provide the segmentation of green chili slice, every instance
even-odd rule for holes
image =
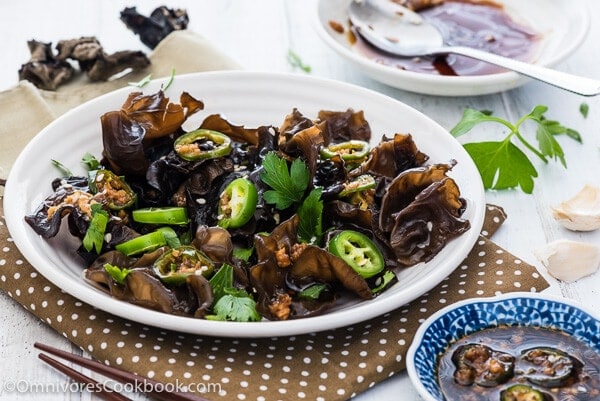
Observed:
[[[501,392],[500,399],[502,401],[545,401],[546,399],[543,393],[527,385],[518,384],[509,387]]]
[[[475,343],[471,343],[459,346],[452,356],[452,360],[456,367],[454,374],[454,379],[456,383],[465,386],[469,386],[475,384],[484,387],[493,387],[506,382],[514,376],[515,358],[511,355],[503,352],[497,351],[483,344]]]
[[[133,210],[132,213],[133,220],[140,223],[151,224],[182,225],[186,225],[189,221],[186,208],[182,207],[151,207]]]
[[[176,285],[185,283],[187,276],[194,274],[200,274],[208,278],[214,271],[214,263],[203,253],[192,246],[180,246],[182,247],[172,249],[163,254],[153,264],[154,270],[163,282]]]
[[[367,157],[370,147],[368,142],[359,140],[351,140],[346,142],[336,143],[322,148],[320,152],[321,157],[328,159],[332,158],[337,155],[346,161],[358,161]]]
[[[174,147],[175,151],[183,160],[196,161],[220,157],[228,155],[231,151],[231,139],[227,136],[217,131],[205,129],[199,129],[182,135],[174,141]]]
[[[225,228],[237,228],[241,227],[251,219],[255,212],[258,200],[258,193],[256,188],[252,182],[246,178],[237,178],[227,185],[220,198],[218,209],[218,226]]]
[[[354,180],[350,182],[345,184],[343,190],[339,194],[340,197],[343,197],[370,189],[375,188],[376,182],[373,176],[365,174],[358,177]]]
[[[346,230],[339,233],[330,240],[328,246],[329,252],[341,258],[349,265],[360,275],[364,278],[369,278],[379,273],[383,270],[385,265],[383,256],[376,244],[365,235],[359,232],[350,230]]]
[[[548,388],[561,387],[570,380],[576,371],[576,360],[566,353],[558,349],[550,347],[539,347],[524,351],[521,357],[521,361],[526,367],[526,377],[529,382]]]
[[[139,236],[119,244],[114,247],[121,252],[128,256],[130,256],[155,250],[162,246],[168,245],[163,233],[159,230]]]
[[[132,206],[136,201],[137,195],[123,179],[109,170],[101,169],[90,174],[89,184],[91,192],[94,194],[102,194],[105,199],[105,203],[110,210],[120,210]]]

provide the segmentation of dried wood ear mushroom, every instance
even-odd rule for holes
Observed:
[[[28,42],[31,54],[31,60],[23,65],[19,71],[19,79],[31,81],[37,88],[48,90],[55,90],[74,76],[77,71],[71,61],[77,62],[81,72],[85,73],[91,81],[105,81],[117,74],[129,69],[134,71],[143,69],[149,65],[150,61],[142,51],[119,51],[112,54],[105,53],[99,41],[94,37],[82,37],[77,39],[62,40],[56,45],[57,55],[53,53],[51,43],[44,43],[33,40]]]
[[[52,51],[51,43],[46,43],[34,40],[29,40],[28,45],[31,55],[31,59],[26,63],[22,65],[18,72],[20,80],[26,80],[32,82],[37,88],[54,91],[61,85],[71,79],[75,73],[75,69],[71,64],[64,60],[57,59],[54,55]]]
[[[136,7],[127,7],[121,13],[120,20],[131,30],[140,37],[141,41],[150,48],[155,48],[161,40],[174,30],[186,30],[189,20],[186,10],[182,9],[171,9],[165,6],[160,6],[153,11],[149,17],[147,17],[137,12]]]

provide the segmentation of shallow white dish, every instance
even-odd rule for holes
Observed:
[[[417,145],[434,162],[445,162],[452,158],[459,161],[450,175],[456,180],[468,205],[464,216],[471,221],[471,229],[450,243],[430,262],[399,272],[399,283],[372,301],[364,302],[316,317],[280,322],[237,323],[202,320],[160,313],[117,300],[84,282],[81,275],[84,266],[75,254],[77,246],[68,235],[47,240],[42,239],[25,223],[24,216],[31,213],[51,192],[50,182],[58,175],[50,163],[50,159],[58,160],[75,173],[84,173],[79,161],[86,151],[98,156],[102,153],[100,116],[108,111],[119,109],[129,93],[137,88],[124,88],[92,100],[67,113],[42,130],[25,148],[13,166],[5,190],[4,207],[8,228],[15,243],[28,261],[45,277],[66,292],[87,303],[118,316],[149,325],[197,334],[242,337],[266,337],[307,333],[345,326],[377,316],[411,301],[432,288],[452,272],[467,255],[477,239],[482,226],[485,208],[484,191],[478,171],[463,147],[442,127],[416,110],[391,98],[366,89],[334,81],[298,75],[243,72],[212,72],[177,76],[166,94],[177,102],[182,90],[205,102],[205,109],[188,120],[184,128],[194,128],[209,114],[220,113],[235,124],[254,126],[270,124],[279,125],[294,106],[307,116],[316,116],[319,109],[340,110],[364,110],[377,142],[383,134],[392,135],[397,132],[411,133]],[[154,93],[163,81],[154,81],[143,89],[144,93]]]
[[[314,22],[320,37],[337,53],[373,79],[394,87],[418,93],[443,96],[467,96],[494,93],[514,88],[526,83],[530,79],[513,72],[507,72],[475,76],[445,76],[408,71],[380,64],[355,51],[346,34],[341,34],[330,28],[329,21],[335,21],[347,27],[348,21],[346,10],[351,0],[316,0]],[[542,34],[541,45],[534,63],[552,68],[575,51],[581,44],[587,35],[590,24],[590,14],[585,3],[581,1],[573,2],[562,0],[496,0],[505,7],[505,11],[515,20],[521,22]]]

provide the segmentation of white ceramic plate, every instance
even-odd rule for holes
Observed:
[[[351,0],[316,0],[314,22],[321,38],[336,52],[372,78],[388,85],[413,92],[444,96],[462,96],[488,94],[511,89],[526,83],[530,79],[513,72],[507,72],[475,76],[445,76],[414,72],[383,65],[366,57],[354,50],[346,34],[340,34],[330,27],[329,22],[334,21],[346,26],[348,20],[346,9]],[[506,11],[515,21],[519,21],[542,34],[541,44],[534,62],[539,65],[551,67],[563,60],[577,49],[587,35],[590,24],[590,14],[585,2],[558,0],[494,0],[504,6]]]
[[[113,298],[88,284],[81,278],[82,264],[75,254],[76,245],[68,235],[47,240],[41,239],[24,221],[24,216],[33,212],[51,192],[50,182],[58,174],[50,164],[51,159],[57,160],[77,173],[85,173],[80,167],[81,156],[87,151],[99,156],[101,152],[101,133],[100,116],[107,111],[119,109],[132,88],[125,88],[95,99],[67,113],[42,130],[26,147],[13,166],[5,189],[4,208],[9,231],[19,249],[30,263],[44,276],[66,292],[102,310],[141,323],[190,333],[219,336],[256,337],[290,335],[324,330],[348,325],[380,315],[413,300],[439,283],[465,258],[477,239],[482,225],[485,208],[484,192],[479,174],[470,158],[459,143],[437,123],[412,108],[389,97],[358,87],[334,81],[298,75],[240,72],[217,72],[177,76],[167,93],[175,102],[184,90],[205,103],[205,109],[188,120],[184,128],[195,128],[208,114],[221,113],[232,122],[249,126],[278,125],[295,106],[306,116],[316,116],[319,109],[344,110],[350,107],[364,111],[378,142],[382,134],[392,135],[397,132],[411,133],[418,147],[430,156],[430,161],[445,162],[454,157],[458,162],[451,174],[460,186],[461,194],[468,202],[465,217],[471,221],[472,229],[451,242],[430,263],[418,265],[400,272],[398,283],[374,300],[359,303],[321,316],[289,321],[243,323],[210,321],[170,315],[145,309]],[[163,81],[155,81],[143,89],[145,93],[154,93]]]

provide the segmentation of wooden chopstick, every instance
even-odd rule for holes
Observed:
[[[154,380],[100,363],[94,360],[82,357],[53,347],[48,345],[36,342],[34,347],[53,355],[74,363],[122,383],[134,384],[134,388],[138,388],[143,390],[158,400],[165,401],[209,401],[207,399],[189,392],[175,391],[170,392],[165,390],[165,384]],[[70,374],[64,372],[71,377]],[[163,391],[158,390],[163,388]]]
[[[132,401],[131,399],[118,393],[106,388],[106,386],[91,378],[85,375],[52,358],[45,354],[39,354],[38,356],[40,359],[69,377],[79,383],[89,385],[91,389],[94,389],[94,394],[108,401]]]

